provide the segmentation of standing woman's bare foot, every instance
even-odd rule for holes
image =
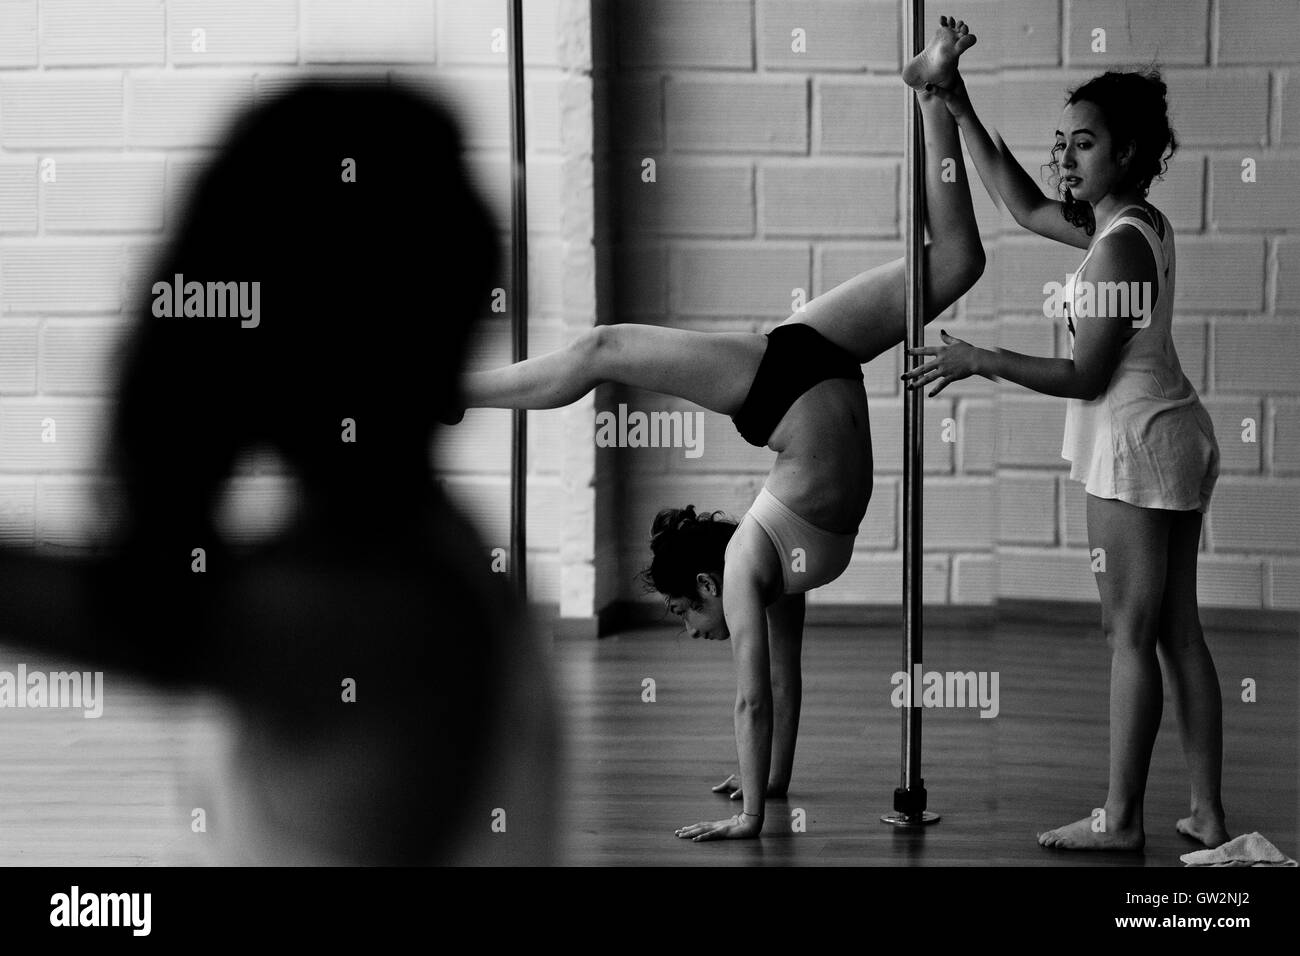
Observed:
[[[924,89],[927,84],[944,88],[951,86],[957,77],[957,62],[962,53],[977,42],[977,38],[971,34],[965,22],[941,15],[940,25],[929,45],[905,65],[902,74],[903,82],[916,89]]]
[[[1177,821],[1176,828],[1179,833],[1198,841],[1210,848],[1215,848],[1230,840],[1230,836],[1226,828],[1225,818],[1222,810],[1216,813],[1194,809],[1190,815]]]
[[[1038,834],[1038,843],[1045,848],[1083,850],[1137,851],[1144,847],[1145,837],[1141,825],[1118,826],[1108,814],[1100,819],[1106,822],[1100,832],[1093,829],[1094,817],[1087,817],[1071,824]]]

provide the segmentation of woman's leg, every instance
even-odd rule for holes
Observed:
[[[925,319],[927,323],[967,292],[983,273],[985,257],[975,217],[956,122],[938,96],[918,92],[925,142],[925,195],[926,221],[930,237],[925,254]],[[905,334],[905,275],[903,258],[862,273],[812,300],[803,310],[786,321],[807,323],[865,363],[902,342]],[[947,58],[955,74],[956,58],[975,41],[943,26],[922,56]]]
[[[1177,830],[1211,847],[1217,847],[1229,839],[1221,795],[1222,737],[1222,701],[1217,672],[1201,629],[1196,589],[1197,561],[1202,515],[1197,511],[1175,513],[1170,534],[1167,575],[1158,632],[1158,645],[1166,674],[1169,678],[1191,781],[1191,815],[1176,822]]]
[[[464,375],[462,385],[465,407],[544,409],[572,404],[601,383],[612,382],[675,396],[722,414],[734,415],[742,405],[762,357],[766,339],[756,333],[702,332],[633,324],[619,324],[593,327],[564,349],[501,368]]]
[[[1151,753],[1162,713],[1163,689],[1156,648],[1173,512],[1137,507],[1118,500],[1107,500],[1087,495],[1087,518],[1090,552],[1104,551],[1104,569],[1095,573],[1102,604],[1102,624],[1112,651],[1110,695],[1110,779],[1103,820],[1090,817],[1039,835],[1040,845],[1068,849],[1139,849],[1144,845],[1143,802]]]
[[[680,397],[717,412],[734,415],[743,402],[766,343],[760,336],[744,333],[705,333],[631,324],[596,327],[565,349],[504,368],[466,375],[462,383],[465,407],[552,408],[570,404],[604,381],[617,382]],[[944,103],[935,96],[919,93],[926,146],[926,208],[931,240],[926,247],[926,322],[944,310],[971,287],[983,272],[985,258],[974,215],[956,124]],[[787,320],[807,323],[865,363],[903,341],[905,320],[904,265],[901,259],[859,275],[811,301],[802,312]],[[928,63],[950,63],[954,71],[957,57],[976,41],[943,26],[925,53]]]

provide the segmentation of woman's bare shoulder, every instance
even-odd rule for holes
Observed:
[[[762,593],[768,593],[773,587],[782,586],[784,581],[780,557],[770,537],[757,520],[747,514],[741,520],[726,549],[724,573],[724,595],[730,586],[755,587]]]

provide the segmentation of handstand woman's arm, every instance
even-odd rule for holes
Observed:
[[[731,641],[737,677],[737,694],[734,719],[744,809],[729,819],[711,822],[702,822],[679,829],[676,836],[699,842],[717,839],[755,838],[762,830],[767,783],[771,769],[773,734],[773,701],[766,612],[767,597],[761,562],[754,560],[753,550],[738,547],[734,543],[728,550],[722,593],[725,615]]]
[[[773,703],[773,739],[771,765],[768,778],[767,796],[784,796],[791,782],[800,715],[802,691],[801,666],[802,635],[805,613],[805,594],[790,594],[783,597],[767,609]]]
[[[771,757],[766,794],[769,798],[786,796],[791,780],[800,718],[802,694],[801,654],[805,606],[805,594],[786,594],[766,609],[770,663],[773,723]],[[732,800],[741,800],[744,794],[739,775],[734,774],[712,789],[716,793],[728,794]]]
[[[766,786],[772,765],[773,704],[767,622],[760,585],[754,580],[740,585],[733,580],[724,585],[723,595],[736,670],[737,686],[734,720],[745,815],[758,822],[760,829],[765,808]]]

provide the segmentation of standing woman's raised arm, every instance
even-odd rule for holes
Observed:
[[[1037,182],[1029,175],[999,138],[995,141],[976,113],[963,81],[959,81],[952,89],[934,87],[931,91],[941,99],[955,118],[973,162],[986,188],[1004,202],[1019,225],[1042,236],[1080,248],[1087,248],[1091,240],[1086,230],[1071,223],[1062,216],[1063,203],[1045,196]]]

